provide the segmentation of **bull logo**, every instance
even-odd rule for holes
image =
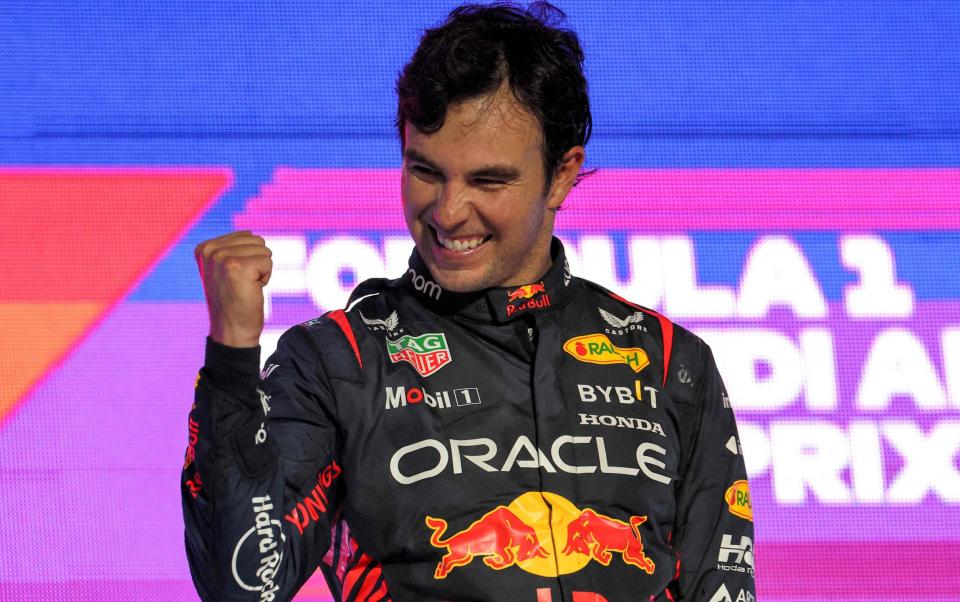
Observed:
[[[542,309],[551,306],[551,301],[543,282],[525,285],[508,292],[507,300],[505,306],[506,313],[508,317],[517,312]]]
[[[546,292],[545,285],[542,283],[530,284],[519,287],[509,292],[508,295],[507,302],[511,303],[518,300],[529,299],[538,294]]]
[[[625,522],[588,508],[582,510],[562,496],[549,492],[533,491],[522,494],[507,505],[498,506],[459,532],[449,537],[444,536],[448,526],[445,520],[429,516],[425,517],[426,525],[433,531],[430,544],[445,551],[435,570],[435,579],[445,579],[454,568],[470,564],[475,557],[483,557],[483,563],[490,568],[501,571],[513,565],[526,572],[546,577],[554,577],[579,571],[593,560],[608,567],[618,553],[624,562],[652,575],[655,569],[655,562],[645,554],[639,527],[647,521],[647,516],[632,516]]]
[[[433,531],[430,542],[434,547],[448,549],[437,567],[434,575],[436,579],[445,579],[453,568],[468,564],[477,556],[483,556],[483,562],[492,569],[501,570],[518,562],[549,555],[541,545],[534,529],[525,523],[505,506],[498,506],[465,529],[445,539],[443,537],[448,525],[444,519],[427,516],[425,522]]]
[[[562,553],[567,555],[575,553],[588,555],[605,566],[609,565],[612,558],[611,551],[622,553],[623,561],[639,568],[651,575],[656,567],[651,559],[645,555],[640,533],[638,527],[647,520],[647,516],[631,516],[629,524],[598,513],[590,509],[585,509],[578,518],[568,524],[567,543]]]

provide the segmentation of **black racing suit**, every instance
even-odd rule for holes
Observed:
[[[355,289],[348,306],[287,330],[258,377],[259,349],[233,349],[208,340],[205,365],[199,374],[182,481],[187,553],[194,581],[203,600],[288,600],[319,566],[337,600],[507,600],[516,601],[753,600],[752,512],[733,414],[709,348],[700,339],[653,311],[638,307],[589,282],[570,275],[559,241],[553,241],[553,265],[541,282],[512,289],[496,288],[469,294],[441,290],[415,251],[406,275],[397,280],[368,280]]]

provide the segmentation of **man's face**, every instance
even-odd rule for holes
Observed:
[[[541,132],[536,118],[520,105],[503,86],[499,91],[449,106],[443,127],[429,135],[406,123],[402,181],[402,194],[406,223],[419,251],[437,283],[446,289],[463,292],[498,286],[522,285],[538,279],[550,266],[549,248],[555,212],[574,183],[568,172],[572,167],[574,177],[583,159],[583,147],[572,148],[573,160],[565,160],[550,186],[545,188],[545,173],[541,150]]]

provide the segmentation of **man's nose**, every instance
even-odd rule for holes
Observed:
[[[467,220],[470,210],[469,192],[467,187],[449,179],[439,187],[438,194],[434,204],[432,219],[439,230],[450,233]]]

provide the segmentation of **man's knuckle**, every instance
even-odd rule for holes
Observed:
[[[241,259],[235,256],[229,256],[223,259],[221,263],[224,268],[229,271],[236,271],[242,267],[242,263]]]

